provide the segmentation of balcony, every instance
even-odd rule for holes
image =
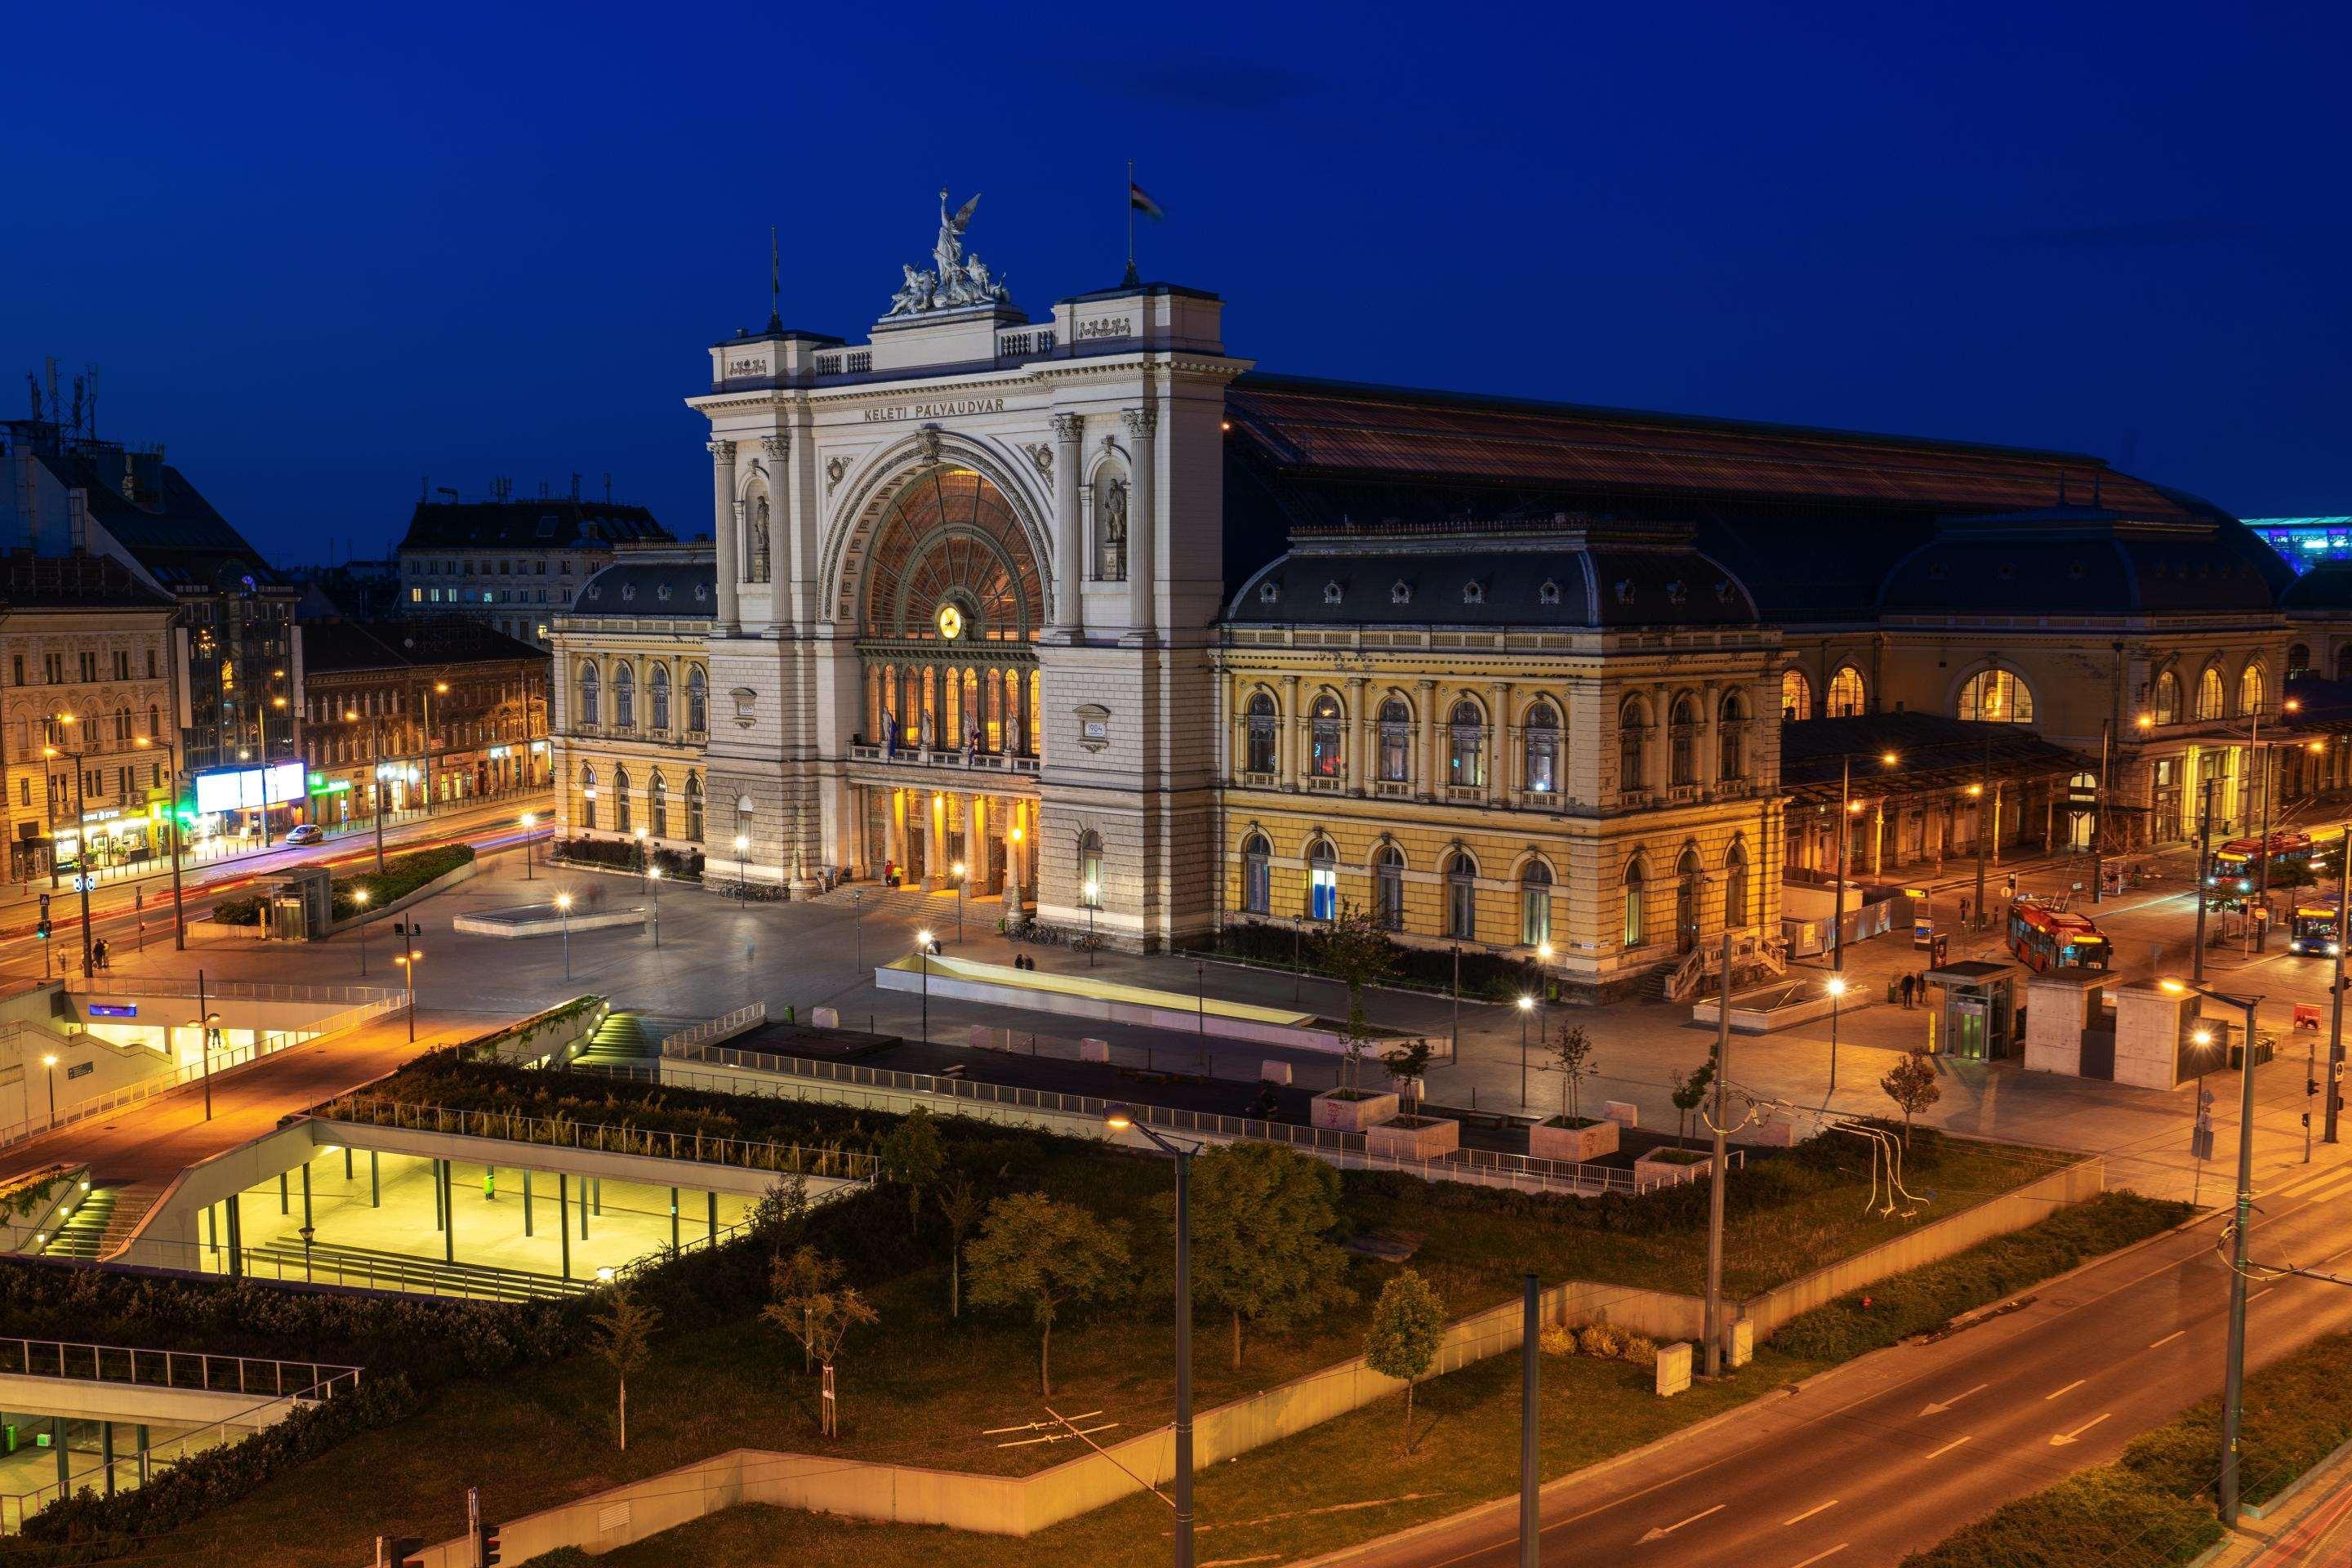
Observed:
[[[1443,788],[1442,799],[1447,803],[1460,805],[1484,805],[1486,799],[1486,790],[1483,784],[1449,784]]]
[[[1238,784],[1243,787],[1272,790],[1279,786],[1278,775],[1271,772],[1255,772],[1244,771],[1237,775]]]
[[[1049,353],[1054,350],[1056,341],[1055,330],[1049,326],[1024,326],[999,330],[996,340],[996,356],[1001,359],[1020,358]]]
[[[866,373],[872,369],[871,349],[819,352],[814,357],[816,371],[821,375]]]
[[[1379,780],[1374,783],[1373,792],[1376,798],[1404,800],[1412,798],[1412,785],[1410,780]]]
[[[882,746],[860,743],[848,748],[851,761],[911,768],[927,768],[999,774],[1036,775],[1041,761],[1036,757],[991,752],[900,748],[887,754]]]
[[[1700,786],[1695,784],[1680,784],[1670,786],[1667,792],[1667,798],[1670,804],[1677,805],[1693,804],[1699,800],[1701,792]]]
[[[1527,809],[1555,812],[1563,809],[1567,802],[1558,790],[1541,790],[1522,788],[1516,792],[1517,805]]]
[[[1302,780],[1303,786],[1308,793],[1329,794],[1343,794],[1347,792],[1348,782],[1344,776],[1330,776],[1309,774]]]

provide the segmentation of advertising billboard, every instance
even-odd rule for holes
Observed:
[[[242,809],[257,809],[264,805],[264,771],[252,767],[205,772],[194,776],[196,812],[206,815]],[[270,804],[299,801],[305,794],[305,767],[299,761],[289,761],[268,767],[267,799]]]

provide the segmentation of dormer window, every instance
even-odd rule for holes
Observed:
[[[1665,591],[1669,603],[1678,605],[1685,602],[1686,591],[1685,584],[1678,579],[1666,584]]]
[[[709,590],[707,584],[697,584],[695,590],[695,597],[698,603],[707,602],[709,595]]]
[[[1401,579],[1392,584],[1390,592],[1391,604],[1402,605],[1411,604],[1412,596],[1412,589],[1410,584]]]
[[[1279,603],[1279,586],[1276,582],[1270,580],[1262,584],[1259,590],[1259,597],[1262,603],[1270,604]]]
[[[1463,590],[1463,600],[1465,605],[1475,605],[1485,603],[1485,590],[1483,584],[1474,580],[1465,584]]]
[[[667,603],[672,596],[672,589],[669,584],[664,584],[656,587],[656,598]]]
[[[1617,602],[1621,605],[1630,605],[1633,603],[1635,595],[1634,584],[1629,579],[1619,579],[1613,584],[1613,590]]]
[[[1322,594],[1323,601],[1326,605],[1338,605],[1343,602],[1343,591],[1341,586],[1337,581],[1328,581],[1323,585]]]
[[[1559,584],[1554,580],[1548,579],[1540,584],[1538,591],[1538,603],[1548,606],[1558,605],[1561,601],[1561,590]]]
[[[634,600],[635,596],[635,584],[624,584],[620,595],[624,602],[629,602]]]

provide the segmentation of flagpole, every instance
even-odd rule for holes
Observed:
[[[1134,195],[1133,162],[1130,158],[1127,163],[1129,191],[1125,193],[1127,219],[1127,276],[1132,280],[1136,276],[1134,237],[1134,222],[1135,209]]]

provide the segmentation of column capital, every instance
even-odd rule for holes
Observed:
[[[772,460],[782,463],[790,454],[791,439],[789,433],[776,433],[762,437],[761,444],[766,456]]]
[[[733,440],[715,439],[706,442],[706,448],[714,458],[716,462],[731,464],[736,455],[737,445]]]
[[[1150,406],[1122,410],[1120,416],[1130,435],[1138,438],[1149,438],[1155,434],[1157,426],[1157,411]]]
[[[1052,425],[1055,437],[1057,443],[1067,446],[1075,446],[1083,440],[1084,416],[1075,413],[1059,413],[1052,416]]]

